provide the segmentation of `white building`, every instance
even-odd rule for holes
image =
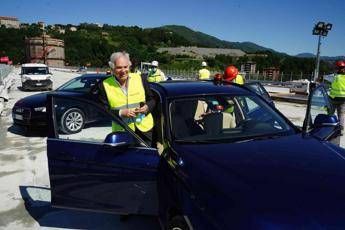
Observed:
[[[19,29],[20,27],[20,23],[18,19],[19,18],[14,17],[0,16],[0,25],[4,25],[7,28],[14,28]]]

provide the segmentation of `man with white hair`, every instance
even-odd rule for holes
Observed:
[[[201,64],[202,68],[199,70],[198,75],[198,79],[201,80],[209,80],[210,78],[210,71],[206,68],[207,66],[207,64],[204,60]]]
[[[124,52],[115,52],[110,56],[109,65],[112,70],[113,75],[103,80],[99,86],[99,92],[100,100],[110,109],[120,116],[127,125],[140,136],[147,140],[151,140],[151,131],[154,125],[153,118],[151,113],[155,105],[155,101],[146,79],[141,77],[138,73],[130,73],[131,62],[128,53]],[[123,131],[122,127],[113,122],[112,127],[113,132],[118,131]]]
[[[152,61],[151,66],[151,70],[149,71],[148,76],[147,78],[148,82],[156,82],[165,81],[165,75],[158,67],[158,61]]]

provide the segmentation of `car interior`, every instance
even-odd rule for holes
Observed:
[[[192,141],[222,138],[227,138],[252,137],[256,135],[266,135],[283,131],[287,126],[274,112],[270,111],[270,107],[253,100],[249,97],[237,97],[207,96],[205,97],[186,99],[177,99],[170,104],[170,115],[173,137],[178,140],[187,140]]]

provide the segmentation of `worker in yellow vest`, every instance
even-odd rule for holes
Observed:
[[[202,69],[199,70],[198,75],[198,79],[201,80],[209,80],[210,78],[210,71],[205,67],[207,67],[207,63],[204,61],[201,63]]]
[[[338,61],[336,62],[336,66],[338,70],[334,80],[331,85],[330,96],[332,100],[332,102],[337,110],[337,113],[340,124],[342,129],[342,134],[343,132],[345,120],[345,62],[343,59],[342,61]]]
[[[126,124],[134,131],[143,138],[147,140],[151,140],[151,134],[149,131],[154,127],[154,122],[151,113],[155,105],[155,101],[146,79],[135,73],[130,73],[129,71],[131,63],[130,61],[129,54],[125,52],[116,52],[111,55],[109,65],[111,67],[113,74],[104,80],[99,85],[99,98],[105,105],[121,117]],[[113,122],[112,127],[112,132],[123,131],[123,129],[120,125]]]
[[[235,83],[243,85],[244,83],[244,78],[239,74],[238,70],[235,66],[231,65],[227,67],[226,68],[224,72],[224,80],[231,82],[229,81],[231,81]]]
[[[152,61],[151,65],[151,69],[148,74],[147,81],[150,82],[158,82],[165,81],[165,75],[158,67],[158,61]]]

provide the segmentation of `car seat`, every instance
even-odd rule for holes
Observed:
[[[194,119],[195,113],[197,106],[197,101],[195,100],[185,100],[181,101],[176,101],[173,107],[172,116],[172,118],[173,132],[176,138],[182,138],[200,134],[204,133],[200,126],[196,123]]]

